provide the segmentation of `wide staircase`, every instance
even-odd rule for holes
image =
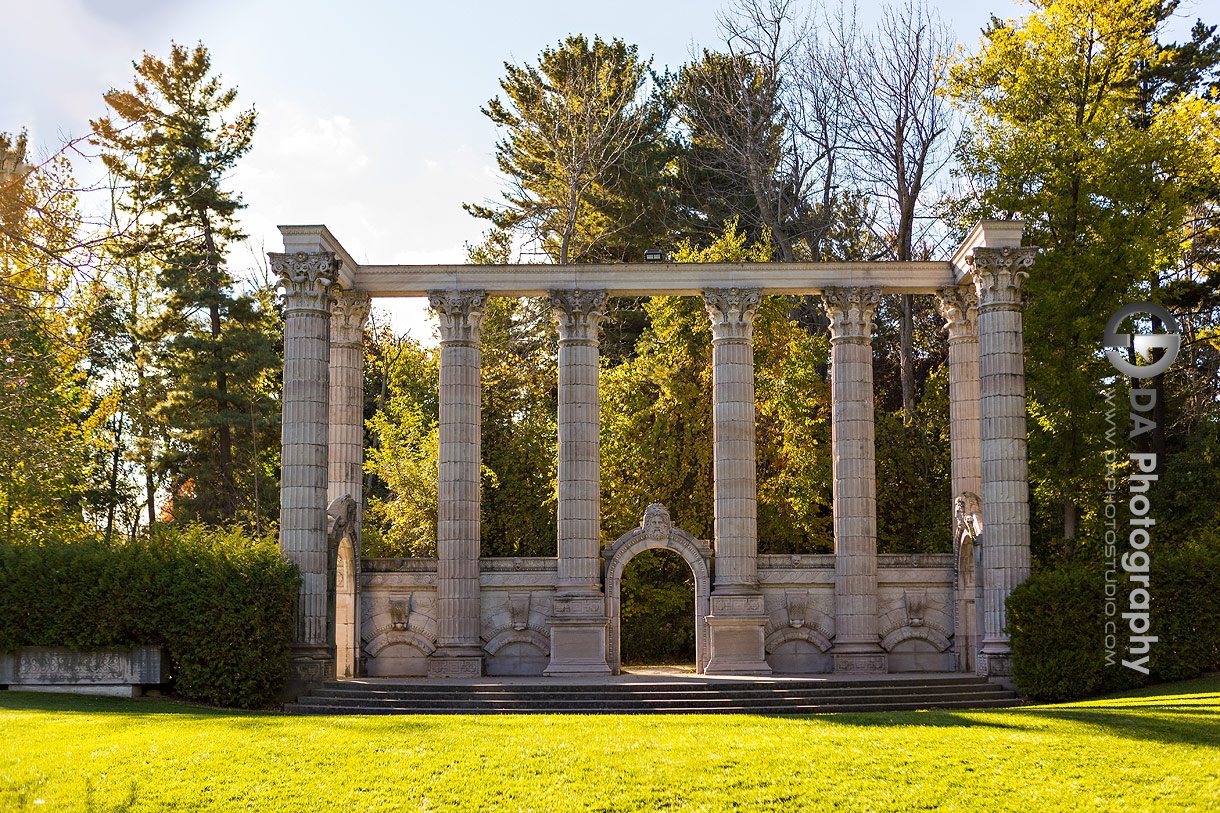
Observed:
[[[935,709],[977,709],[1007,707],[1020,703],[1017,694],[976,676],[939,676],[861,680],[734,680],[680,679],[595,683],[483,681],[469,683],[374,679],[330,681],[285,707],[286,712],[302,714],[668,714],[719,713],[783,715]]]

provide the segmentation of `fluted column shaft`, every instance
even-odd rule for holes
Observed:
[[[951,481],[954,521],[953,525],[956,581],[954,637],[958,668],[963,671],[977,667],[977,637],[982,624],[982,574],[974,571],[974,564],[978,551],[965,552],[959,548],[964,533],[958,522],[966,520],[966,514],[980,511],[982,490],[980,452],[978,301],[974,288],[971,284],[945,287],[938,292],[941,314],[945,317],[948,336],[948,355],[950,418]]]
[[[338,291],[331,309],[331,335],[329,364],[330,392],[328,503],[349,494],[354,499],[359,510],[362,503],[364,419],[363,361],[364,357],[363,330],[372,304],[367,292],[355,290]]]
[[[879,288],[828,288],[822,295],[830,322],[831,344],[833,503],[835,542],[835,669],[839,672],[886,672],[886,659],[879,642],[877,611],[876,495],[872,339],[873,319],[880,296]]]
[[[991,675],[1011,675],[1011,651],[1007,632],[1005,600],[1012,590],[1030,575],[1030,550],[1025,387],[1023,345],[1022,286],[1036,255],[1037,248],[976,248],[971,259],[979,305],[978,326],[980,385],[980,427],[984,625],[979,670]]]
[[[480,650],[480,604],[479,581],[481,435],[481,360],[480,337],[487,296],[483,291],[429,291],[430,304],[440,319],[440,336],[438,475],[438,578],[437,589],[439,620],[438,650],[430,664],[430,675],[481,674],[478,658]]]
[[[327,658],[327,484],[329,412],[329,333],[331,296],[338,264],[332,253],[268,254],[283,293],[285,324],[282,419],[280,550],[301,569],[302,581],[296,608],[295,655],[323,663]],[[303,666],[295,676],[304,679],[326,677],[326,673],[309,674],[313,667]]]
[[[560,591],[601,592],[600,477],[599,325],[604,315],[606,296],[605,291],[550,291],[550,301],[559,332],[558,353],[558,569],[557,586]]]
[[[737,589],[756,590],[758,585],[757,568],[757,507],[754,367],[752,334],[753,322],[760,300],[759,289],[710,289],[703,293],[712,328],[715,549],[715,590],[720,593]]]

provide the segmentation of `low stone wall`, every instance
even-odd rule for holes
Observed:
[[[954,672],[953,637],[953,558],[951,554],[883,554],[878,557],[878,631],[892,672]],[[361,580],[362,642],[366,673],[371,676],[426,676],[428,656],[434,650],[438,631],[436,594],[437,560],[433,558],[364,559]],[[481,632],[487,675],[541,675],[550,660],[549,616],[557,578],[557,559],[551,557],[481,558],[480,563]],[[834,669],[830,651],[834,635],[834,555],[759,555],[758,574],[768,620],[764,631],[766,656],[773,670],[784,673],[824,673]]]
[[[143,646],[131,649],[107,648],[80,652],[60,647],[23,647],[12,653],[0,653],[0,684],[14,690],[73,693],[130,697],[139,696],[144,687],[162,684],[168,679],[166,658],[161,647]]]

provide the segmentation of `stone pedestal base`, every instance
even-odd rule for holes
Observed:
[[[481,649],[476,647],[442,647],[431,654],[428,659],[428,678],[474,678],[481,677],[483,673],[483,659]]]
[[[720,674],[766,676],[773,672],[765,657],[765,642],[764,629],[767,622],[761,593],[748,593],[711,595],[711,613],[707,618],[709,633],[709,659],[704,674]]]
[[[281,701],[290,702],[327,680],[334,680],[336,676],[336,662],[333,648],[324,646],[293,644],[291,650],[289,679],[278,697]]]
[[[976,673],[981,676],[1000,678],[1007,678],[1012,676],[1012,659],[1011,650],[1006,647],[990,649],[986,644],[978,656],[976,663]]]
[[[551,649],[550,663],[544,672],[546,676],[580,674],[603,675],[612,674],[606,659],[609,619],[605,614],[605,600],[603,595],[599,592],[555,596],[552,607],[553,613],[550,619]]]
[[[839,674],[888,674],[888,655],[884,652],[849,653],[833,653],[834,673]]]

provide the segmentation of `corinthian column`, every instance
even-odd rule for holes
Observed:
[[[479,564],[480,532],[481,408],[481,366],[480,331],[488,295],[483,291],[431,291],[428,299],[439,317],[441,337],[440,356],[438,475],[438,572],[439,648],[429,657],[429,677],[468,677],[481,675]]]
[[[715,585],[711,596],[710,635],[710,656],[705,672],[712,674],[771,674],[770,666],[766,663],[763,630],[766,620],[757,574],[757,510],[754,377],[752,336],[753,322],[760,300],[760,289],[704,289],[703,294],[712,329],[715,540]]]
[[[873,381],[871,343],[874,313],[881,296],[879,288],[827,288],[822,294],[831,328],[833,503],[835,543],[835,635],[833,651],[835,672],[853,673],[884,673],[888,670],[887,657],[879,642],[877,611],[876,498]]]
[[[335,677],[335,656],[327,635],[327,498],[330,304],[339,263],[331,252],[297,254],[268,254],[283,293],[285,324],[282,418],[280,545],[282,552],[301,569],[302,581],[295,610],[296,626],[292,649],[292,682],[302,683]]]
[[[601,585],[600,532],[600,410],[598,382],[599,362],[598,335],[607,297],[605,291],[562,290],[548,293],[559,332],[558,361],[558,577],[551,624],[551,658],[546,675],[581,673],[609,674],[606,652],[608,622]]]
[[[356,290],[337,291],[331,307],[331,335],[329,364],[330,386],[329,470],[327,501],[332,502],[346,495],[352,497],[358,507],[362,504],[364,407],[363,386],[363,329],[370,311],[371,301],[368,292]]]
[[[982,547],[984,618],[982,647],[978,660],[979,673],[994,676],[1011,676],[1011,648],[1006,626],[1005,598],[1030,574],[1030,551],[1027,449],[1022,310],[1022,285],[1036,257],[1037,248],[977,248],[970,258],[978,302],[981,433]]]
[[[973,565],[975,559],[974,542],[966,549],[965,542],[973,537],[970,523],[979,521],[981,485],[979,394],[978,298],[972,284],[943,287],[938,293],[941,313],[945,319],[948,337],[951,467],[953,506],[953,532],[956,580],[955,587],[954,639],[958,671],[972,671],[977,666],[978,632],[982,624],[982,580]]]

